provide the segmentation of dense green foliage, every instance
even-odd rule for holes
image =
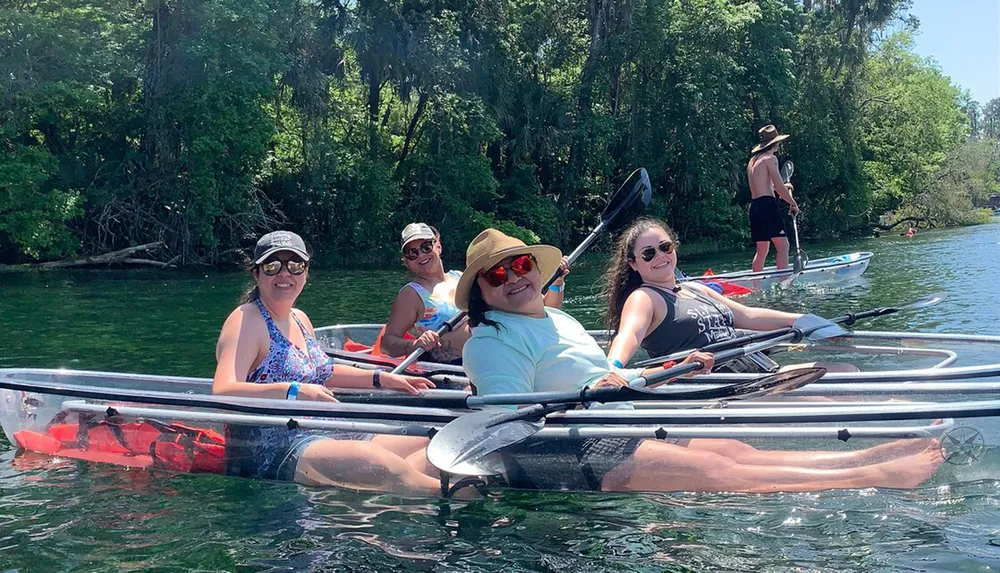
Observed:
[[[981,107],[911,49],[912,21],[900,23],[906,0],[352,0],[0,0],[0,261],[21,261],[97,252],[153,241],[165,241],[164,257],[186,262],[233,262],[261,231],[280,226],[300,231],[329,264],[385,263],[398,257],[397,233],[409,221],[422,219],[443,229],[450,256],[460,258],[463,244],[489,224],[530,239],[572,245],[590,228],[608,193],[636,166],[646,166],[654,182],[653,214],[666,217],[686,241],[747,242],[745,165],[759,126],[772,122],[793,136],[783,150],[796,161],[796,186],[808,234],[863,232],[910,217],[930,225],[963,224],[997,187],[996,137],[1000,136],[1000,100]]]

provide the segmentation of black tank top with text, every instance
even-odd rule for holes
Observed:
[[[642,287],[650,289],[660,295],[666,304],[666,314],[662,322],[651,332],[647,335],[640,345],[652,356],[663,356],[677,351],[700,348],[712,343],[731,339],[739,336],[734,327],[734,317],[732,311],[724,305],[718,303],[707,296],[690,287],[684,289],[695,298],[683,297],[674,292],[644,283]]]

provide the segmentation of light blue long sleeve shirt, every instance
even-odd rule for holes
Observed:
[[[577,320],[561,310],[545,308],[546,317],[538,318],[499,311],[488,311],[485,316],[501,325],[499,331],[492,326],[482,325],[475,327],[463,350],[463,367],[480,395],[578,390],[597,381],[611,371],[607,357],[594,339]],[[641,375],[641,368],[616,371],[624,378],[631,381]]]

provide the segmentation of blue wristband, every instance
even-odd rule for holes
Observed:
[[[620,361],[616,359],[612,361],[612,365],[619,369],[623,369],[624,368],[624,364]]]
[[[289,384],[289,387],[286,394],[286,400],[297,400],[297,396],[300,388],[299,382],[293,382]]]
[[[548,287],[548,290],[552,292],[559,293],[562,291],[563,287],[562,285],[557,285],[553,284]]]

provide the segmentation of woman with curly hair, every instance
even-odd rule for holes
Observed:
[[[664,221],[646,218],[637,221],[625,230],[617,242],[605,276],[606,322],[608,330],[614,337],[609,353],[609,360],[620,368],[630,360],[640,346],[652,356],[664,356],[678,351],[697,348],[738,337],[741,329],[760,331],[792,326],[802,315],[763,308],[747,306],[723,296],[707,286],[694,282],[678,283],[676,274],[678,240]],[[757,354],[721,365],[719,369],[741,372],[772,372],[778,370],[778,364],[761,354]],[[851,365],[823,363],[824,367],[834,371],[857,370]]]

